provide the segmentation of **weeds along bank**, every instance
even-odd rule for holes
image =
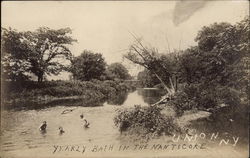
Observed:
[[[2,94],[4,99],[4,103],[23,102],[27,101],[37,103],[35,102],[47,101],[64,98],[80,98],[84,101],[89,102],[93,101],[97,102],[108,98],[114,95],[131,90],[135,89],[134,85],[120,81],[107,80],[105,81],[94,80],[90,81],[47,81],[40,83],[34,81],[18,82],[6,82],[2,84],[5,93]]]

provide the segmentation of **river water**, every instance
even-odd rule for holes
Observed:
[[[75,103],[65,103],[72,105],[58,104],[44,108],[12,109],[2,110],[1,123],[1,157],[47,157],[60,157],[64,156],[66,157],[103,156],[111,156],[115,157],[123,155],[123,157],[140,155],[151,156],[182,155],[187,156],[187,150],[181,151],[156,149],[158,151],[147,150],[139,149],[141,150],[123,151],[118,151],[118,148],[122,145],[128,144],[128,141],[126,137],[121,135],[117,127],[115,127],[113,120],[117,109],[129,108],[135,105],[147,106],[159,100],[163,93],[161,91],[153,89],[137,89],[136,91],[122,94],[105,101],[101,106],[88,107],[74,106]],[[211,154],[215,156],[219,154],[226,156],[232,156],[231,151],[233,155],[239,157],[244,157],[246,154],[246,144],[243,144],[244,149],[232,147],[232,138],[230,138],[229,146],[227,145],[220,147],[221,151],[216,148],[197,152],[196,149],[188,151],[188,155],[195,156],[199,153],[206,157]],[[84,128],[83,121],[79,118],[82,113],[90,123],[90,128]],[[41,133],[39,130],[39,126],[43,121],[47,121],[47,129],[45,133]],[[171,142],[169,138],[161,137],[154,142],[165,144]],[[60,134],[58,129],[61,125],[66,133]],[[60,114],[66,109],[72,109],[72,111],[66,114]],[[212,133],[204,133],[208,135]],[[130,142],[132,145],[134,142]],[[228,154],[222,154],[226,152]]]

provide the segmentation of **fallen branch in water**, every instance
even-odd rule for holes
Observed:
[[[72,112],[74,111],[72,110],[78,109],[76,108],[74,109],[68,109],[64,110],[61,114],[66,114]]]
[[[168,95],[166,95],[162,97],[162,99],[155,103],[150,106],[153,106],[166,103],[166,101],[169,101],[170,100],[170,96]]]

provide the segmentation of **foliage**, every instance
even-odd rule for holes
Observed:
[[[98,101],[109,98],[116,95],[120,94],[122,92],[126,92],[134,87],[119,81],[102,81],[94,80],[92,81],[83,81],[85,82],[79,81],[46,81],[39,83],[34,81],[16,82],[10,81],[12,82],[5,82],[3,88],[5,92],[3,98],[8,101],[15,100],[34,100],[38,101],[37,98],[44,97],[63,97],[78,96],[84,99],[84,101]]]
[[[167,102],[167,105],[173,106],[176,112],[177,116],[179,116],[183,115],[184,111],[196,109],[200,109],[205,110],[203,109],[214,107],[217,105],[216,98],[215,99],[216,94],[212,92],[202,89],[200,85],[198,84],[192,84],[190,85],[186,85],[182,90],[175,93],[175,94],[169,102]]]
[[[206,84],[219,84],[219,85],[232,87],[238,89],[245,87],[249,76],[249,71],[247,71],[247,62],[249,59],[249,55],[248,51],[249,49],[249,45],[248,40],[250,31],[249,22],[249,18],[245,18],[245,19],[238,23],[234,25],[223,23],[217,24],[216,22],[208,27],[204,27],[197,35],[196,40],[198,43],[198,51],[196,60],[197,65],[201,66],[200,73],[202,77],[200,81]]]
[[[160,83],[160,82],[155,75],[155,74],[152,73],[148,70],[146,69],[138,73],[138,79],[141,83],[143,88],[144,87],[153,87],[155,85]]]
[[[175,53],[174,53],[167,55],[160,54],[157,49],[151,48],[151,49],[144,46],[140,40],[135,37],[136,39],[136,43],[131,45],[129,51],[124,57],[134,63],[144,67],[145,68],[155,75],[158,79],[164,86],[164,88],[169,92],[167,93],[171,94],[175,93],[176,89],[177,88],[173,86],[173,79],[176,78],[175,72],[176,70],[174,65],[178,64],[177,63],[177,57]]]
[[[41,27],[33,32],[29,31],[19,32],[10,28],[8,29],[2,28],[2,38],[1,40],[2,44],[3,68],[5,77],[12,80],[19,76],[28,76],[24,73],[31,73],[38,77],[38,81],[42,82],[45,76],[53,74],[56,75],[66,68],[62,63],[63,61],[71,59],[72,54],[71,54],[70,50],[66,47],[76,41],[67,34],[71,33],[71,28],[65,28],[56,30],[45,27]]]
[[[84,50],[79,57],[74,57],[71,61],[71,66],[70,71],[72,72],[73,76],[73,78],[78,80],[85,81],[89,81],[92,79],[100,79],[100,78],[104,73],[106,69],[106,63],[104,60],[104,59],[100,53],[94,53],[90,51]]]
[[[192,84],[193,83],[198,83],[201,81],[202,75],[202,68],[206,66],[201,65],[201,57],[199,56],[200,54],[198,47],[191,47],[182,52],[182,53],[179,58],[180,65],[179,66],[179,82],[182,83]]]
[[[2,78],[3,80],[20,81],[25,81],[30,79],[30,75],[29,77],[26,73],[28,68],[28,63],[27,63],[23,60],[14,59],[11,55],[6,55],[2,57],[2,68],[1,66]]]
[[[247,89],[249,73],[247,66],[249,60],[247,35],[249,35],[249,19],[245,18],[244,20],[234,25],[226,23],[215,23],[207,27],[203,27],[199,32],[196,39],[198,43],[198,47],[192,47],[183,51],[180,57],[179,76],[180,82],[184,83],[186,87],[176,94],[174,100],[172,101],[180,115],[182,114],[184,110],[193,109],[189,107],[208,109],[215,108],[219,105],[222,104],[230,105],[233,109],[236,106],[241,104],[240,98],[247,98]]]
[[[126,101],[128,94],[125,90],[125,92],[123,91],[121,92],[116,95],[110,96],[110,97],[107,101],[108,104],[113,105],[121,105]]]
[[[131,79],[131,76],[128,71],[122,64],[118,63],[113,63],[110,65],[108,65],[106,73],[107,74],[107,78],[110,79],[119,79],[124,80]]]
[[[248,79],[250,75],[248,70],[249,54],[249,17],[247,17],[234,25],[227,23],[215,23],[209,26],[204,27],[199,31],[195,40],[198,44],[198,46],[191,47],[183,51],[176,52],[165,55],[158,53],[156,49],[151,49],[144,47],[138,38],[136,44],[131,45],[130,51],[124,56],[134,63],[142,66],[147,69],[139,74],[138,79],[148,84],[154,84],[154,76],[161,81],[161,84],[171,85],[170,79],[177,78],[176,80],[184,86],[173,93],[169,100],[162,107],[167,106],[171,106],[175,109],[177,116],[181,116],[185,111],[197,109],[200,110],[207,110],[214,113],[220,109],[231,109],[232,112],[242,106],[242,98],[250,98],[248,93],[249,89]],[[119,111],[114,121],[116,125],[122,131],[131,131],[136,132],[141,130],[143,134],[154,133],[157,135],[161,133],[155,131],[168,131],[167,134],[172,134],[167,128],[172,126],[165,127],[160,120],[168,121],[163,118],[167,116],[161,114],[158,106],[152,107],[135,107],[134,109]]]
[[[202,84],[189,84],[191,85],[186,85],[182,90],[177,92],[172,99],[166,104],[174,107],[176,111],[177,116],[181,116],[184,112],[184,111],[196,109],[203,110],[210,110],[218,108],[219,106],[223,104],[227,106],[232,106],[230,107],[234,108],[239,105],[240,105],[240,92],[233,89],[229,87],[220,86],[214,87],[212,87],[208,89],[204,89]]]
[[[221,23],[215,23],[209,26],[204,26],[198,33],[197,37],[195,39],[198,43],[199,48],[204,51],[207,52],[213,51],[214,46],[215,48],[220,39],[218,37],[224,33],[222,32],[224,32],[232,27],[232,25],[228,23],[223,22]]]
[[[155,107],[150,106],[148,107],[142,107],[136,104],[135,108],[131,109],[123,110],[118,110],[117,113],[116,117],[114,118],[114,122],[121,132],[130,131],[135,132],[139,132],[138,134],[146,135],[154,133],[153,134],[153,135],[158,136],[163,134],[170,135],[171,135],[180,129],[178,127],[174,122],[174,121],[173,117],[161,114],[161,110],[160,108],[155,106]]]

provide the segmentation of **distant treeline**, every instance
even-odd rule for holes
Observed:
[[[105,99],[107,99],[120,94],[121,93],[127,92],[135,89],[135,85],[128,84],[121,81],[116,81],[108,80],[104,81],[94,80],[89,81],[45,81],[41,83],[34,81],[27,81],[19,82],[11,81],[7,82],[3,85],[4,93],[2,93],[2,96],[4,103],[9,104],[21,102],[25,103],[26,102],[32,102],[36,103],[43,102],[48,102],[52,100],[63,98],[72,97],[80,98],[84,102],[82,102],[85,106],[85,103],[97,103]]]

